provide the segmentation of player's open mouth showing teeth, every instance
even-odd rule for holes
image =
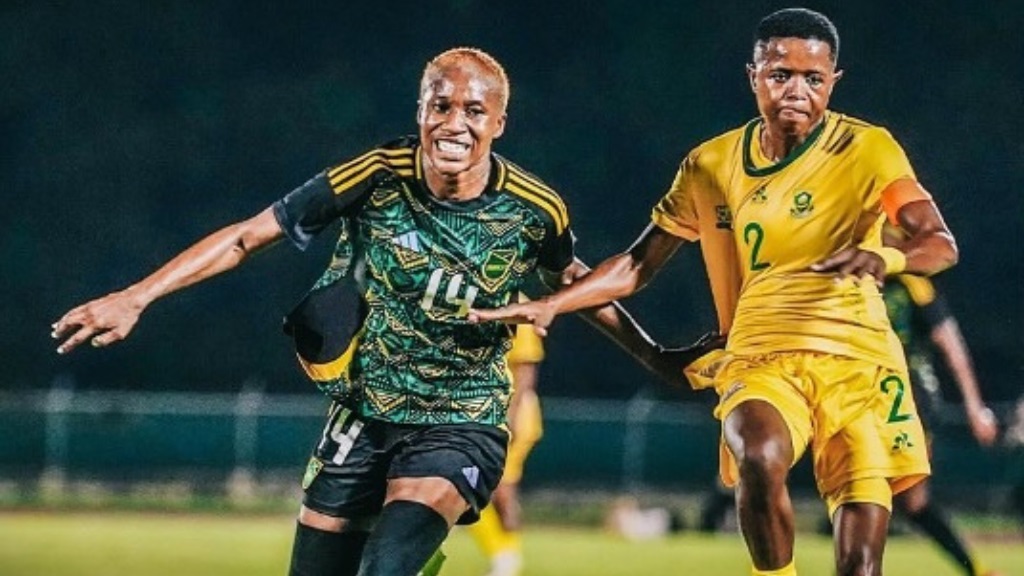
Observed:
[[[459,154],[465,153],[469,148],[468,144],[465,144],[457,142],[442,140],[436,141],[436,146],[441,152]]]

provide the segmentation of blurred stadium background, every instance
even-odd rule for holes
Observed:
[[[743,72],[757,18],[789,3],[733,0],[639,4],[620,0],[492,3],[476,0],[421,2],[98,2],[84,3],[13,1],[0,6],[0,183],[5,201],[0,242],[3,371],[0,393],[0,525],[22,508],[122,508],[292,511],[301,470],[320,425],[325,402],[301,380],[279,319],[319,275],[333,242],[328,232],[306,255],[278,248],[234,274],[162,301],[149,311],[130,340],[106,351],[83,350],[65,358],[54,354],[48,326],[72,304],[126,285],[215,227],[255,213],[323,167],[397,135],[413,132],[418,77],[427,58],[452,45],[479,45],[504,63],[512,80],[509,128],[496,149],[558,187],[569,203],[582,258],[593,262],[625,246],[638,234],[686,149],[756,114]],[[971,346],[984,394],[1005,422],[1023,389],[1024,246],[1024,148],[1022,11],[1013,3],[805,2],[833,17],[843,38],[839,65],[846,70],[832,107],[889,127],[905,147],[920,177],[941,204],[962,249],[961,265],[938,278]],[[708,396],[664,391],[626,356],[574,318],[561,321],[550,338],[540,381],[548,432],[530,461],[524,486],[532,518],[595,523],[616,497],[633,494],[645,505],[671,506],[692,524],[696,500],[714,478],[717,431]],[[955,390],[944,378],[946,403],[937,432],[934,491],[979,538],[992,537],[1021,552],[1012,490],[1024,482],[1024,453],[1003,443],[988,451],[976,447],[965,427]],[[683,250],[653,286],[628,304],[655,336],[666,343],[688,342],[711,327],[714,319],[697,250]],[[812,517],[816,510],[808,471],[798,469],[794,486]]]

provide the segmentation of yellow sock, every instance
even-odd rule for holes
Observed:
[[[481,511],[479,520],[470,526],[470,532],[477,544],[489,559],[503,552],[512,551],[518,552],[521,548],[520,534],[506,531],[502,525],[501,520],[492,505]]]
[[[752,567],[752,576],[797,576],[797,572],[795,566],[795,560],[791,560],[787,565],[781,568],[773,570],[759,570],[755,567]]]

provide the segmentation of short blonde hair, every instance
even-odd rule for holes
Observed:
[[[456,47],[440,53],[428,62],[421,77],[420,94],[421,98],[428,88],[431,78],[443,68],[452,65],[461,64],[468,61],[481,68],[497,82],[500,93],[500,100],[502,111],[506,109],[510,94],[510,85],[507,74],[501,64],[494,58],[482,50],[471,47]]]

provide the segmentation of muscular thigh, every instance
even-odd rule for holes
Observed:
[[[800,354],[772,354],[753,357],[738,357],[731,360],[716,377],[716,389],[720,399],[714,413],[724,424],[739,407],[751,401],[761,401],[771,406],[778,414],[788,430],[792,448],[792,464],[799,460],[808,445],[812,431],[812,409],[806,394],[806,385],[794,368],[799,364]],[[730,447],[723,441],[720,450],[720,472],[723,482],[728,486],[733,486],[738,479],[738,470],[733,451],[737,447]],[[727,436],[723,428],[723,439]]]
[[[760,400],[774,407],[785,422],[792,438],[795,460],[801,456],[811,436],[812,430],[812,408],[807,393],[807,387],[796,368],[799,364],[799,354],[773,354],[769,355],[733,359],[716,378],[716,390],[719,395],[719,403],[715,411],[716,417],[723,421],[740,405],[751,400]]]

